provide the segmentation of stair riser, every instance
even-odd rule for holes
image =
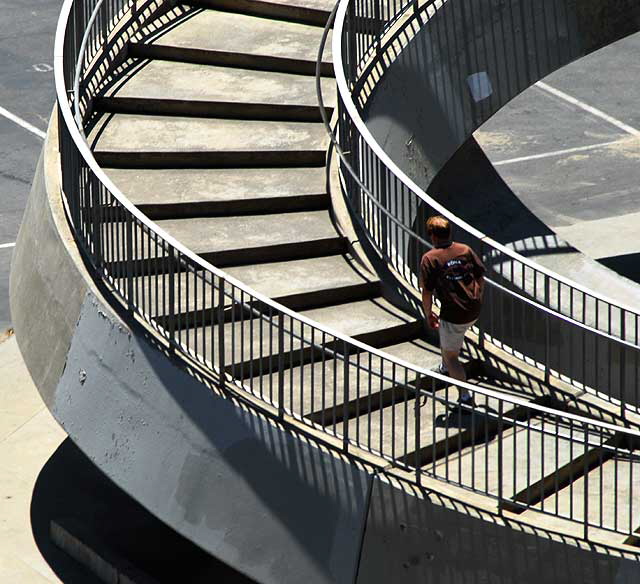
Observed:
[[[247,199],[242,199],[227,201],[155,204],[145,204],[137,205],[138,209],[152,220],[183,219],[191,218],[265,214],[304,211],[312,211],[328,209],[330,200],[328,195],[324,194],[284,197],[278,197]]]
[[[373,282],[358,285],[341,287],[330,289],[273,298],[273,300],[293,310],[297,311],[323,307],[329,305],[365,300],[377,297],[380,292],[380,282]],[[196,327],[214,325],[219,323],[218,313],[216,309],[206,308],[182,313],[174,318],[174,330],[185,329]],[[238,322],[241,318],[248,319],[250,315],[248,310],[238,308],[233,310],[229,308],[224,311],[224,323],[232,322],[233,318]],[[170,328],[171,318],[165,316],[156,319],[163,327]],[[256,304],[253,309],[262,309],[266,311],[266,307]]]
[[[298,6],[280,4],[259,0],[190,0],[189,5],[197,7],[206,8],[267,17],[275,19],[283,20],[324,27],[330,14],[328,11]]]
[[[322,122],[322,118],[319,108],[315,106],[303,106],[224,102],[217,102],[131,98],[97,98],[94,102],[94,109],[99,112],[122,114],[153,115],[245,120],[301,122]],[[328,115],[332,116],[332,110],[328,109]]]
[[[209,151],[187,152],[116,152],[96,151],[94,155],[99,165],[104,168],[145,168],[149,169],[158,168],[275,168],[302,167],[322,167],[325,163],[325,152],[320,150],[299,150],[297,151]]]
[[[254,248],[225,250],[218,252],[198,252],[199,257],[217,267],[227,267],[319,257],[346,253],[348,242],[346,238],[337,237],[311,241]],[[132,260],[128,262],[113,262],[107,265],[105,270],[117,279],[127,270],[134,277],[163,274],[167,274],[173,271],[179,274],[179,268],[174,261],[172,266],[169,257],[161,257],[149,260]]]
[[[135,43],[130,43],[129,48],[129,56],[133,58],[151,59],[234,68],[311,76],[316,75],[316,62],[298,59],[222,51],[192,48],[175,47],[155,44],[154,45]],[[321,63],[321,77],[335,77],[333,63]]]

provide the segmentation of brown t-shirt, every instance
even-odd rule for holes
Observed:
[[[435,247],[423,255],[420,266],[420,278],[421,286],[430,292],[434,292],[441,303],[440,319],[456,324],[465,324],[473,321],[479,316],[481,307],[483,287],[482,278],[485,272],[485,268],[481,261],[472,249],[464,244],[453,242],[449,245],[441,247]]]

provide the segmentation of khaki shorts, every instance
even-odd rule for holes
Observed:
[[[462,347],[464,337],[468,329],[476,323],[477,319],[469,323],[463,324],[456,324],[448,322],[449,321],[440,320],[439,333],[441,349],[449,351],[460,351]]]

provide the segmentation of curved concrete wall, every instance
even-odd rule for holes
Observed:
[[[602,584],[627,584],[640,578],[640,561],[624,559],[617,549],[582,547],[578,541],[550,542],[551,535],[500,518],[490,500],[483,509],[464,503],[465,494],[457,490],[455,499],[390,479],[384,473],[333,452],[288,427],[278,425],[264,415],[218,393],[214,385],[176,360],[152,334],[114,310],[95,286],[72,241],[60,202],[54,121],[40,163],[16,250],[11,289],[17,338],[29,368],[47,404],[73,440],[113,481],[166,523],[208,551],[260,582],[271,583],[466,583],[472,580],[528,583],[581,581]],[[530,571],[518,566],[527,556],[532,561]],[[437,482],[430,486],[452,491]]]

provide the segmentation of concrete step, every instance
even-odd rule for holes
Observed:
[[[631,532],[640,524],[640,501],[637,495],[640,491],[640,461],[635,454],[630,455],[621,450],[617,456],[592,469],[586,476],[582,476],[551,496],[544,498],[539,505],[524,513],[523,517],[537,516],[536,511],[544,511],[575,520],[582,521],[586,515],[593,526]],[[585,509],[585,490],[587,503]]]
[[[293,22],[297,22],[324,28],[334,3],[330,0],[194,0],[190,0],[187,4],[192,6],[267,17],[273,19],[279,19]]]
[[[314,75],[318,49],[322,35],[322,28],[245,14],[212,10],[204,10],[191,15],[178,26],[161,33],[147,43],[130,43],[128,56],[136,58],[159,58],[175,61],[192,62],[229,67]],[[333,76],[332,52],[327,49],[323,57],[322,75]],[[330,48],[331,32],[328,39]]]
[[[153,220],[208,216],[236,215],[325,209],[329,207],[329,198],[326,192],[326,170],[322,168],[285,168],[281,169],[244,169],[240,172],[236,169],[107,169],[107,174],[111,179],[143,213]]]
[[[154,44],[130,43],[128,55],[132,58],[196,64],[245,69],[248,70],[265,71],[312,76],[316,73],[316,62],[306,60],[258,55],[247,53],[220,51],[183,47],[176,47]],[[333,63],[322,63],[320,69],[322,77],[334,77]]]
[[[135,68],[105,92],[105,97],[112,97],[142,100],[166,100],[174,102],[196,102],[191,106],[194,111],[207,107],[212,110],[210,103],[228,103],[228,109],[234,104],[259,104],[266,111],[266,106],[306,106],[317,109],[316,83],[314,77],[269,71],[257,71],[241,68],[234,68],[188,63],[153,60],[141,67]],[[322,80],[323,93],[327,106],[335,105],[336,93],[334,80]],[[104,103],[98,100],[97,104]]]
[[[429,470],[439,477],[444,477],[455,482],[460,482],[472,488],[489,492],[497,496],[501,493],[504,498],[513,499],[517,494],[527,490],[535,489],[542,479],[551,472],[566,465],[584,451],[577,440],[583,436],[582,428],[564,426],[555,418],[543,416],[535,417],[526,414],[508,417],[519,420],[517,424],[507,424],[501,436],[497,430],[487,438],[481,434],[469,445],[437,460],[429,466]],[[502,470],[500,470],[500,450],[502,458]]]
[[[434,464],[450,459],[457,452],[472,445],[484,444],[494,438],[498,431],[497,424],[491,413],[498,411],[499,405],[497,400],[476,394],[474,398],[477,405],[476,414],[459,416],[450,414],[447,404],[457,402],[458,392],[453,386],[447,386],[434,394],[423,394],[418,403],[411,388],[404,388],[402,393],[396,391],[395,403],[379,409],[374,416],[360,416],[336,425],[336,430],[342,434],[346,432],[349,438],[365,448],[372,449],[386,457],[392,457],[409,468],[419,466],[429,473],[434,473]],[[514,408],[504,413],[507,418],[518,419],[525,415],[526,410]],[[447,479],[448,468],[442,463],[443,472],[441,478]],[[419,426],[418,440],[416,443],[416,430]],[[481,383],[488,386],[492,384]]]
[[[180,219],[157,221],[158,225],[200,257],[218,267],[234,266],[326,256],[347,253],[347,240],[337,234],[326,210],[269,215]],[[177,256],[171,261],[160,242],[146,241],[144,247],[134,236],[130,258],[127,253],[125,224],[113,221],[104,223],[104,229],[114,231],[115,240],[123,243],[104,250],[107,262],[107,268],[115,278],[122,277],[127,267],[134,276],[157,274],[178,274],[184,269],[179,265]]]
[[[345,241],[337,234],[327,211],[313,211],[311,212],[294,212],[285,214],[207,218],[180,219],[159,221],[158,225],[179,241],[208,261],[220,266],[238,265],[310,257],[318,257],[345,251]]]
[[[94,99],[94,108],[96,112],[108,113],[199,117],[225,119],[275,121],[312,122],[322,122],[322,118],[318,107],[309,106],[209,101],[196,101],[172,99],[156,99],[129,97],[103,97]],[[332,116],[332,109],[328,108],[328,115]]]
[[[605,441],[605,447],[595,446],[588,449],[577,448],[574,457],[566,463],[556,468],[551,467],[551,472],[542,476],[537,472],[535,479],[524,488],[512,496],[510,501],[504,501],[501,507],[515,513],[522,513],[529,507],[534,505],[555,494],[562,489],[570,488],[571,483],[584,476],[585,469],[589,472],[595,469],[614,457],[616,452],[616,448],[625,448],[628,442],[622,434],[615,434]]]
[[[404,374],[390,366],[388,362],[370,353],[357,353],[349,356],[348,380],[345,376],[344,361],[340,355],[336,360],[329,353],[311,354],[309,361],[283,370],[284,400],[285,408],[296,415],[305,417],[309,420],[335,433],[337,424],[346,418],[352,418],[352,404],[357,404],[363,410],[376,411],[385,406],[380,406],[381,397],[392,388],[396,388],[396,394],[400,399],[401,391],[397,388],[405,382],[410,383],[411,379],[405,379]],[[261,388],[278,386],[279,373],[273,373],[271,378],[267,376],[246,379],[245,383],[254,391],[259,392]],[[408,394],[412,397],[415,393],[409,390]],[[436,347],[430,346],[430,350],[435,352]]]
[[[312,343],[310,328],[283,316],[284,329],[294,332],[282,337],[283,351],[278,355],[278,315],[274,312],[271,318],[242,314],[223,325],[225,365],[236,378],[245,379],[258,376],[270,376],[281,364],[285,369],[320,358],[324,351],[343,351],[343,344],[330,335],[316,334]],[[381,298],[376,298],[302,311],[299,314],[368,344],[396,339],[411,338],[422,325]],[[181,338],[184,344],[191,348],[204,346],[209,338],[220,339],[219,326],[182,330]]]
[[[88,138],[95,152],[96,161],[103,166],[132,168],[161,166],[168,167],[226,167],[317,166],[324,165],[327,138],[323,125],[319,123],[287,122],[243,121],[115,114],[96,126]]]
[[[227,273],[261,293],[294,310],[306,310],[319,307],[373,298],[380,295],[380,282],[372,275],[364,272],[355,265],[350,255],[331,256],[228,268]],[[172,279],[166,277],[157,279],[142,275],[135,280],[136,291],[146,313],[168,329],[170,325],[170,298],[173,285],[174,326],[175,330],[218,323],[220,316],[218,312],[219,298],[217,291],[212,290],[202,272],[196,273],[181,273]],[[223,317],[226,321],[232,320],[231,311],[232,305],[239,319],[240,307],[226,296]]]

